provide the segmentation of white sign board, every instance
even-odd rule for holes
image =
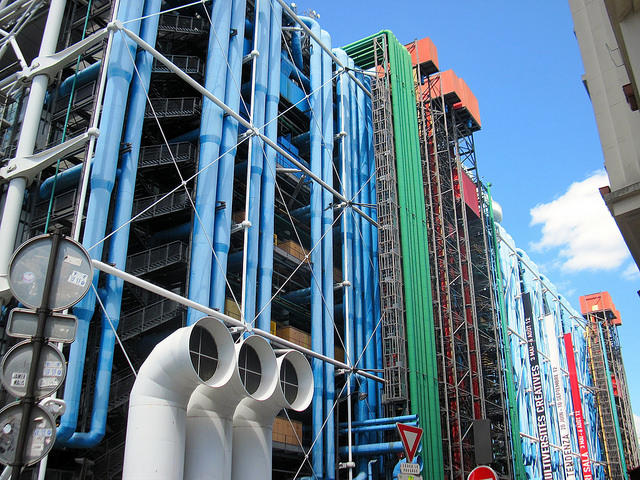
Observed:
[[[415,474],[420,474],[420,468],[419,464],[415,463],[401,463],[400,466],[400,471],[401,473],[410,474],[417,475]]]

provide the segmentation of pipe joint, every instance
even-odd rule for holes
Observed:
[[[106,28],[108,32],[115,32],[124,29],[124,25],[121,21],[116,19],[108,23]]]

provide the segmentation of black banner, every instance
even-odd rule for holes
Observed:
[[[542,478],[545,480],[552,480],[551,454],[550,450],[548,426],[544,402],[544,398],[535,331],[530,293],[523,293],[523,302],[525,330],[530,368],[535,411],[541,457]]]

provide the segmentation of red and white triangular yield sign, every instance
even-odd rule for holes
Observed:
[[[418,449],[423,432],[422,428],[400,423],[395,423],[399,432],[407,457],[407,462],[411,463]]]

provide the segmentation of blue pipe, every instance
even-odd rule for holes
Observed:
[[[238,121],[231,117],[226,115],[222,127],[222,142],[220,148],[222,156],[218,162],[218,186],[216,190],[216,204],[226,206],[215,213],[215,220],[213,240],[213,247],[218,262],[211,270],[211,289],[209,293],[209,305],[220,310],[224,309],[225,294],[227,286],[227,259],[231,234],[231,215],[233,211],[233,182],[234,174],[233,169],[236,156],[236,144],[238,140]],[[224,91],[224,103],[235,112],[240,110],[240,85],[242,81],[242,60],[244,45],[246,5],[246,0],[233,0],[231,15],[231,28],[237,32],[229,41],[229,51],[226,84],[231,86]]]
[[[291,291],[281,295],[282,298],[288,301],[308,304],[310,302],[311,294],[311,287],[292,291]],[[343,287],[338,283],[333,283],[333,279],[331,282],[333,291]],[[333,277],[333,272],[331,269],[331,280]],[[329,277],[329,275],[325,275],[325,277]]]
[[[133,64],[130,59],[136,55],[136,44],[130,40],[126,40],[124,35],[115,35],[108,69],[102,116],[99,127],[101,132],[108,132],[98,138],[95,156],[91,173],[91,190],[82,245],[89,249],[92,258],[101,260],[103,245],[108,216],[108,207],[115,180],[128,92],[133,73]],[[84,366],[90,322],[94,313],[96,298],[94,291],[90,289],[88,293],[76,306],[73,313],[78,317],[76,339],[71,346],[64,395],[66,410],[61,419],[57,432],[57,445],[77,446],[76,440],[70,441],[75,431],[77,424]],[[120,7],[117,18],[124,22],[141,17],[144,2],[124,2]],[[138,35],[140,28],[140,21],[128,22],[128,28]],[[92,281],[96,289],[98,285],[99,271],[95,270]],[[96,396],[103,393],[96,384]],[[97,418],[95,410],[92,425]],[[109,354],[101,352],[101,357]]]
[[[342,240],[343,279],[350,281],[351,285],[346,296],[348,311],[348,315],[344,315],[344,327],[346,346],[346,351],[350,352],[350,358],[345,358],[348,363],[354,362],[354,302],[353,275],[354,271],[353,258],[353,217],[347,209],[343,215],[341,227],[344,233]],[[348,77],[341,74],[337,83],[339,127],[350,132],[350,90],[348,86]],[[340,141],[341,151],[341,162],[340,169],[343,181],[344,195],[351,199],[352,191],[350,170],[351,164],[351,152],[349,136]],[[334,49],[335,54],[345,66],[348,62],[347,54],[342,49]]]
[[[52,193],[54,182],[56,185],[56,189],[59,193],[71,188],[77,184],[81,175],[84,165],[82,162],[57,174],[57,181],[55,175],[49,177],[42,182],[39,189],[39,197],[42,199],[48,199]]]
[[[303,218],[310,215],[311,208],[310,204],[290,211],[290,215],[293,217],[298,218],[298,217]]]
[[[275,183],[276,173],[276,152],[273,148],[266,146],[265,169],[262,176],[261,199],[260,206],[261,210],[260,227],[258,280],[259,286],[257,303],[259,314],[257,321],[258,328],[266,331],[270,331],[273,266]],[[269,57],[269,75],[267,89],[265,120],[268,124],[265,130],[265,135],[276,143],[278,138],[278,124],[277,119],[280,94],[281,37],[282,7],[278,2],[272,2],[271,15]]]
[[[253,136],[250,140],[251,144],[250,155],[250,169],[248,173],[249,195],[247,202],[248,219],[251,225],[245,232],[245,274],[243,288],[243,310],[245,322],[253,323],[256,314],[258,258],[260,250],[261,190],[265,158],[265,144],[258,136]],[[269,2],[258,2],[257,17],[257,29],[254,42],[254,50],[258,50],[260,54],[255,61],[255,83],[252,108],[253,114],[253,125],[262,130],[265,123],[267,88],[269,73],[269,48],[271,39],[270,34],[271,6]]]
[[[324,355],[330,358],[335,358],[334,335],[334,287],[333,270],[334,266],[333,251],[333,228],[334,214],[332,206],[333,200],[333,195],[323,188],[322,193],[321,213],[322,237],[322,289],[324,298],[323,309],[323,331]],[[326,52],[322,51],[322,160],[321,164],[322,172],[322,179],[333,188],[333,121],[333,86],[330,80],[333,72],[333,63],[331,58]],[[335,396],[335,386],[334,365],[324,362],[324,409],[326,421],[325,432],[325,470],[327,479],[333,479],[335,474],[335,446],[334,437],[335,423],[333,411],[333,407]],[[326,47],[331,48],[331,37],[327,31],[321,30],[321,41]]]
[[[70,94],[75,80],[75,87],[77,88],[98,78],[101,67],[101,60],[98,61],[79,71],[75,75],[75,73],[66,78],[60,85],[57,92],[58,98],[63,97]],[[45,105],[49,104],[53,97],[53,95],[48,92],[45,98]]]
[[[395,430],[398,428],[395,423],[391,424],[373,425],[357,427],[352,427],[351,431],[355,433],[372,432]],[[346,433],[348,431],[345,427],[339,431],[342,433]],[[417,422],[410,422],[409,425],[416,426],[418,425]]]
[[[198,128],[191,130],[169,140],[169,143],[190,142],[196,142],[199,138],[200,129]]]
[[[352,455],[363,457],[369,456],[382,455],[392,453],[403,452],[404,448],[401,440],[396,442],[385,442],[369,444],[357,445],[352,446]],[[339,454],[348,454],[348,447],[340,447]]]
[[[358,137],[360,156],[359,174],[360,184],[363,188],[361,194],[361,201],[365,204],[371,204],[370,192],[369,171],[369,164],[371,157],[367,139],[368,135],[367,128],[368,123],[365,114],[365,96],[363,90],[358,87],[357,92],[359,136]],[[364,288],[364,298],[373,299],[373,289],[372,284],[373,276],[372,261],[371,232],[369,223],[361,220],[362,246],[362,257]],[[371,369],[375,368],[375,347],[372,337],[374,329],[374,312],[373,301],[366,301],[363,310],[364,331],[363,348],[365,348],[365,368]],[[373,381],[367,379],[366,383],[368,398],[369,416],[375,417],[377,412],[377,391]],[[364,77],[358,73],[359,80],[364,81]],[[370,437],[369,441],[376,441],[375,437]]]
[[[322,187],[315,182],[311,183],[311,245],[317,247],[312,250],[311,255],[312,274],[311,283],[311,345],[313,350],[317,352],[324,352],[323,338],[322,271],[322,248],[318,245],[321,241],[322,221],[321,215],[322,209]],[[322,98],[319,88],[322,82],[322,49],[312,38],[311,42],[310,73],[312,93],[310,98],[311,118],[310,164],[312,172],[318,177],[322,177]],[[314,358],[312,362],[314,381],[314,390],[312,406],[312,438],[316,439],[313,448],[312,464],[314,473],[320,478],[324,478],[324,447],[325,443],[323,427],[324,415],[324,401],[323,362]],[[318,39],[321,35],[320,25],[313,19],[306,17],[301,17],[303,21],[312,31]]]
[[[187,239],[191,231],[191,222],[187,222],[182,224],[159,231],[152,235],[149,241],[149,245],[153,247],[161,245],[180,239]]]
[[[376,418],[368,420],[360,421],[356,422],[352,422],[352,427],[364,426],[371,425],[379,425],[391,423],[405,423],[414,422],[418,421],[418,415],[404,415],[402,416],[391,417],[381,418]],[[347,427],[347,423],[340,423],[340,428]]]
[[[362,240],[361,233],[363,229],[361,217],[351,212],[346,213],[353,216],[354,228],[353,232],[354,246],[353,254],[354,262],[354,274],[353,278],[355,311],[354,332],[354,342],[355,350],[353,359],[355,363],[360,357],[364,348],[363,293],[363,289]],[[361,192],[356,195],[360,188],[360,184],[358,171],[360,154],[359,145],[359,129],[357,109],[357,95],[355,83],[351,79],[349,83],[350,93],[351,124],[349,137],[351,145],[351,171],[352,197],[355,202],[361,202]],[[356,409],[356,417],[359,422],[368,418],[365,402],[358,402]],[[366,380],[362,379],[358,382],[360,391],[366,392]],[[349,69],[355,67],[354,61],[349,57],[348,62]],[[359,367],[363,367],[364,359],[360,359]],[[357,439],[357,443],[362,443],[362,439]]]
[[[373,287],[374,319],[373,323],[375,327],[380,320],[381,316],[379,281],[378,240],[378,232],[376,227],[368,223],[371,234],[371,238],[373,265]],[[374,156],[373,143],[372,105],[370,98],[365,98],[366,108],[367,142],[367,146],[369,153],[369,175],[371,176],[375,174],[376,168]],[[380,327],[375,330],[375,336],[373,345],[375,356],[375,369],[383,369],[382,346],[382,328]],[[375,175],[369,184],[370,190],[370,203],[377,204]],[[381,399],[382,391],[381,385],[377,382],[373,382],[375,391],[374,398]],[[378,418],[383,416],[382,402],[378,400],[375,415]],[[375,207],[368,210],[371,217],[377,220],[377,211]],[[366,79],[365,83],[370,86],[370,81]]]
[[[297,68],[302,72],[304,66],[302,50],[301,43],[301,32],[296,30],[297,31],[293,31],[292,39],[291,44],[291,50],[294,63]]]
[[[102,62],[103,61],[99,60],[78,72],[77,76],[74,74],[70,76],[63,81],[61,83],[57,93],[59,97],[65,96],[70,94],[74,84],[74,78],[75,76],[75,85],[76,89],[81,86],[97,79],[100,73]]]
[[[283,72],[287,79],[292,80],[301,83],[308,93],[310,90],[310,81],[308,77],[299,69],[295,63],[291,61],[287,52],[282,52],[281,55],[282,62]]]
[[[218,161],[222,133],[223,111],[207,98],[203,98],[202,116],[200,126],[198,169],[202,171],[198,177],[197,182],[195,205],[199,216],[194,217],[191,258],[190,265],[199,267],[190,269],[189,280],[189,299],[204,305],[209,305],[213,256],[210,244],[213,240],[218,176]],[[231,20],[231,0],[221,0],[213,2],[211,14],[212,23],[210,31],[206,64],[205,88],[218,98],[223,98],[225,94],[226,69],[220,66],[225,65],[228,53],[230,24]],[[204,316],[202,312],[189,308],[188,313],[187,324],[191,325]],[[218,32],[226,32],[219,36]]]

